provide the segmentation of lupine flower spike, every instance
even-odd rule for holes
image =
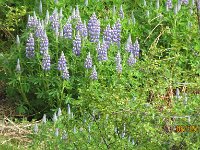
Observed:
[[[45,30],[44,34],[40,40],[40,53],[43,54],[47,52],[48,50],[49,43],[48,38]]]
[[[35,56],[34,47],[34,39],[32,33],[30,33],[28,40],[27,38],[26,51],[26,57],[29,58],[33,58]]]
[[[90,39],[91,42],[98,42],[100,37],[100,22],[97,18],[95,13],[94,12],[92,16],[91,16],[89,21],[88,22],[88,32]]]
[[[62,136],[62,140],[66,140],[67,138],[67,134],[65,130],[64,129]]]
[[[61,56],[58,61],[58,70],[60,71],[64,71],[66,68],[67,64],[66,63],[66,59],[62,50]]]
[[[59,129],[57,127],[55,131],[55,136],[58,137],[59,135]]]
[[[129,57],[127,62],[129,66],[131,66],[136,63],[136,58],[134,56],[132,52],[131,53]]]
[[[115,59],[116,61],[116,63],[121,63],[121,56],[119,50],[118,52]]]
[[[68,111],[68,115],[70,116],[71,115],[71,111],[70,104],[67,105]]]
[[[50,60],[50,55],[48,54],[48,50],[44,53],[42,61],[42,69],[46,71],[49,70],[50,70],[51,61]]]
[[[61,108],[58,108],[57,116],[60,117],[62,114]]]
[[[90,52],[89,52],[85,61],[85,64],[84,65],[86,69],[88,69],[92,68],[92,59],[90,55]]]
[[[117,62],[116,70],[118,73],[122,73],[122,66],[120,62]]]
[[[54,123],[58,120],[56,112],[55,112],[53,116],[53,119],[52,119]]]
[[[77,56],[79,56],[81,52],[81,38],[79,34],[79,32],[77,32],[77,34],[74,40],[73,41],[73,53]]]
[[[110,26],[110,25],[109,23],[103,33],[103,38],[108,45],[110,45],[112,41],[112,30]]]
[[[90,77],[91,79],[96,80],[98,79],[97,73],[95,65],[93,66],[93,70]]]
[[[46,118],[46,114],[44,114],[42,119],[42,123],[46,124],[47,119]]]
[[[126,47],[125,46],[126,51],[130,53],[131,52],[133,52],[134,48],[132,44],[132,41],[130,33],[129,36],[127,40]]]
[[[63,72],[62,70],[62,77],[64,80],[68,80],[70,77],[69,72],[67,66]]]
[[[39,11],[42,15],[42,1],[40,0]]]
[[[16,70],[18,73],[21,72],[20,61],[18,57],[17,61]]]
[[[121,19],[124,19],[124,13],[122,5],[120,7],[119,15]]]
[[[70,22],[71,19],[68,19],[68,20],[64,26],[63,29],[64,38],[72,39],[72,24]]]
[[[39,130],[38,127],[37,122],[34,126],[34,133],[36,133],[37,134]]]
[[[133,53],[135,57],[139,57],[140,47],[137,37],[136,40],[134,44],[133,45]]]

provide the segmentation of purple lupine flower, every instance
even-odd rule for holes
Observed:
[[[182,3],[186,5],[189,4],[189,0],[181,0]]]
[[[48,38],[46,32],[44,32],[44,36],[41,38],[40,43],[40,53],[43,54],[48,50],[48,47],[49,43]]]
[[[139,43],[137,38],[135,42],[133,45],[133,53],[135,57],[139,57],[140,48]]]
[[[42,15],[42,1],[40,0],[39,11]]]
[[[101,42],[99,41],[96,47],[96,51],[98,52],[101,48]]]
[[[93,66],[93,70],[90,77],[91,79],[96,80],[98,79],[97,73],[95,65]]]
[[[79,32],[80,36],[82,36],[83,32],[84,25],[81,20],[81,19],[77,22],[76,27],[76,31]]]
[[[37,20],[39,21],[37,27],[36,26],[35,36],[38,38],[40,38],[44,36],[44,29],[40,21],[41,20]]]
[[[36,15],[32,16],[29,15],[28,17],[28,21],[27,25],[29,28],[34,27],[36,26],[38,21]]]
[[[79,9],[78,5],[76,5],[75,14],[75,18],[79,20],[81,18],[80,15]]]
[[[80,55],[81,49],[81,38],[79,34],[79,32],[77,32],[77,34],[74,40],[73,41],[73,53],[78,56]]]
[[[69,21],[68,19],[68,22],[64,25],[63,29],[63,33],[65,38],[72,39],[72,25]]]
[[[121,63],[121,56],[119,50],[115,58],[116,63]]]
[[[129,36],[127,40],[126,46],[125,47],[126,51],[130,53],[131,52],[133,52],[134,48],[132,44],[131,34],[129,34]]]
[[[113,36],[112,40],[113,42],[118,44],[118,46],[120,46],[121,36],[121,24],[119,18],[116,23],[113,25],[113,30],[112,28],[113,32],[111,33],[113,33],[112,38]]]
[[[60,26],[58,13],[56,8],[53,13],[50,17],[49,19],[50,19],[52,27],[52,28],[55,32],[58,28],[59,29]]]
[[[116,70],[118,73],[122,73],[122,66],[120,62],[117,62],[116,65]]]
[[[27,58],[31,58],[35,56],[34,47],[34,39],[32,33],[30,33],[28,40],[27,38],[26,49],[26,56]]]
[[[92,68],[92,59],[90,55],[90,52],[89,52],[85,61],[85,64],[84,65],[86,69],[88,69]]]
[[[48,50],[43,54],[42,65],[42,69],[46,71],[50,70],[50,64],[51,66],[50,62],[51,63],[50,59],[50,55],[48,54]]]
[[[119,15],[121,19],[124,19],[124,13],[122,5],[120,7]]]
[[[67,66],[62,72],[62,78],[66,80],[68,80],[70,76],[69,73]]]
[[[16,72],[20,73],[18,72],[21,72],[21,69],[19,57],[17,60],[16,71]]]
[[[132,51],[127,61],[128,65],[131,66],[136,63],[136,59],[133,54]]]
[[[108,45],[110,45],[110,44],[112,41],[112,30],[110,26],[110,25],[109,23],[106,27],[106,28],[103,33],[103,38]]]
[[[87,37],[88,36],[88,32],[86,24],[86,23],[85,19],[84,22],[82,30],[82,37]]]
[[[71,20],[72,19],[76,19],[76,12],[74,7],[72,10]]]
[[[100,49],[99,48],[98,55],[98,60],[100,61],[104,61],[108,60],[107,53],[108,46],[104,40],[103,42]]]
[[[91,42],[98,42],[100,37],[100,22],[97,18],[95,13],[94,12],[92,16],[91,16],[89,21],[88,22],[88,32],[90,39]]]
[[[172,4],[172,0],[167,0],[166,3],[166,7],[170,9],[173,7]]]
[[[65,56],[64,55],[63,51],[62,50],[61,56],[58,61],[58,70],[60,71],[64,71],[65,70],[67,65]]]

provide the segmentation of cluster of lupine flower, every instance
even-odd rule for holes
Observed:
[[[97,17],[95,13],[93,13],[86,26],[86,21],[82,22],[78,6],[72,10],[72,15],[68,19],[63,27],[60,20],[63,18],[62,11],[62,7],[59,14],[57,8],[55,8],[51,16],[48,11],[47,9],[45,20],[41,20],[36,17],[35,11],[33,16],[29,15],[28,20],[27,26],[33,29],[34,33],[30,33],[28,40],[27,38],[26,51],[26,58],[33,58],[35,55],[35,43],[34,36],[39,41],[40,47],[40,53],[42,56],[42,63],[41,63],[43,71],[47,71],[51,69],[51,61],[49,53],[49,40],[46,31],[46,27],[50,23],[52,29],[55,33],[57,38],[62,37],[69,39],[73,39],[73,47],[72,52],[77,56],[81,56],[82,40],[87,40],[87,38],[83,38],[88,36],[89,41],[93,43],[97,43],[97,53],[99,61],[108,61],[108,50],[111,45],[117,45],[120,49],[121,41],[121,23],[120,18],[115,22],[112,27],[108,24],[103,32],[103,38],[101,42],[100,32],[101,30],[100,25],[100,21]],[[126,50],[131,53],[128,61],[128,65],[133,65],[136,61],[136,59],[139,55],[139,44],[137,40],[133,45],[130,35],[126,44]],[[65,57],[63,51],[58,61],[58,69],[61,73],[61,77],[64,79],[69,79],[69,73]],[[96,67],[92,63],[92,58],[89,52],[85,61],[84,66],[88,69],[93,68],[91,72],[90,78],[96,80],[97,78],[97,74]],[[117,72],[122,73],[122,63],[120,54],[118,51],[117,57],[119,57],[116,62],[116,68]],[[124,13],[121,5],[119,13],[119,16],[122,20],[124,17]],[[75,28],[74,32],[75,34],[75,38],[73,35],[72,23],[75,24]],[[42,3],[40,3],[40,8],[42,13]]]

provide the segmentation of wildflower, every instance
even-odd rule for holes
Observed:
[[[113,32],[112,39],[113,42],[118,44],[118,46],[120,46],[121,36],[121,25],[120,20],[116,20],[118,21],[113,25],[113,29],[111,30],[113,30],[112,34]]]
[[[54,123],[58,120],[56,112],[55,112],[53,116],[53,119],[52,119]]]
[[[122,66],[120,62],[117,62],[116,70],[118,73],[122,73]]]
[[[60,117],[62,114],[61,108],[58,108],[57,116]]]
[[[29,28],[34,27],[37,25],[38,21],[36,16],[34,12],[34,16],[30,16],[29,14],[28,19],[27,25]]]
[[[40,0],[39,11],[42,15],[42,1]]]
[[[41,39],[40,42],[40,53],[43,54],[48,51],[49,42],[48,39],[46,32],[44,32],[44,34]]]
[[[87,37],[88,36],[88,32],[86,24],[86,22],[85,20],[83,25],[82,32],[82,37]]]
[[[134,48],[132,44],[131,34],[129,34],[129,36],[127,40],[126,47],[125,46],[126,51],[130,53],[131,52],[133,52]]]
[[[115,59],[116,61],[116,63],[121,63],[121,56],[119,50],[118,52]]]
[[[42,69],[46,71],[49,70],[50,70],[50,55],[48,54],[48,50],[44,53],[42,61]]]
[[[35,56],[34,47],[34,39],[32,33],[30,33],[28,40],[27,38],[26,49],[26,56],[27,58],[31,58]]]
[[[57,127],[55,131],[55,136],[58,137],[59,135],[59,129]]]
[[[69,21],[68,19],[68,23],[67,21],[63,28],[63,33],[65,38],[72,39],[72,25]]]
[[[53,13],[50,17],[49,19],[51,22],[52,29],[55,31],[59,29],[60,25],[59,22],[59,18],[58,14],[57,9],[54,9]]]
[[[84,63],[85,68],[90,69],[88,68],[92,68],[92,59],[90,55],[90,52],[89,52],[85,61],[85,65]]]
[[[122,5],[120,7],[119,15],[121,19],[124,19],[124,13]]]
[[[44,114],[42,119],[42,123],[46,124],[46,120],[47,122],[46,118],[46,114]]]
[[[167,8],[171,9],[173,7],[172,4],[172,0],[167,0],[166,5]]]
[[[178,8],[177,3],[174,7],[174,13],[176,16],[178,12]]]
[[[139,43],[137,38],[135,42],[133,45],[133,53],[135,57],[139,57],[140,48]]]
[[[112,41],[112,29],[111,28],[109,23],[103,33],[103,38],[108,45],[110,45],[110,44]]]
[[[39,38],[43,37],[44,33],[44,30],[40,21],[40,19],[36,28],[35,35],[38,39]]]
[[[21,45],[20,44],[20,40],[18,35],[17,34],[16,41],[17,46]]]
[[[92,16],[91,16],[89,21],[88,22],[88,32],[90,39],[91,42],[98,42],[100,37],[100,22],[97,18],[95,13],[94,12]]]
[[[34,132],[37,134],[39,130],[38,127],[37,122],[34,126]]]
[[[90,77],[91,79],[96,80],[98,79],[97,74],[96,68],[94,64],[93,69],[93,70]]]
[[[108,46],[106,42],[104,40],[103,42],[100,49],[99,48],[98,55],[98,60],[100,61],[104,61],[108,60],[107,53]]]
[[[65,70],[62,71],[62,77],[63,79],[68,80],[70,76],[68,70],[66,66]]]
[[[81,20],[82,19],[80,19],[77,24],[76,27],[76,31],[80,33],[80,36],[83,36],[83,33],[84,25]]]
[[[182,3],[186,5],[189,4],[189,0],[181,0]]]
[[[75,13],[75,17],[78,21],[81,17],[80,16],[79,8],[78,5],[76,5]]]
[[[134,53],[131,53],[127,61],[128,65],[131,66],[136,63],[136,59],[133,54]]]
[[[62,14],[63,11],[62,6],[59,13],[59,19],[62,20],[63,16],[63,12]]]
[[[20,61],[18,57],[17,61],[16,70],[18,73],[21,72]]]
[[[132,10],[131,16],[133,24],[134,26],[136,22],[134,15]]]
[[[81,38],[79,34],[79,32],[77,32],[77,34],[74,40],[73,41],[73,53],[78,56],[80,55],[81,49]]]
[[[99,41],[96,47],[96,50],[97,52],[101,49],[101,45],[100,41]]]
[[[66,59],[64,55],[63,50],[61,54],[61,55],[58,61],[58,70],[60,71],[64,71],[66,68],[67,64],[66,63]]]

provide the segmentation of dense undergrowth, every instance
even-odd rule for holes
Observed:
[[[34,134],[28,136],[33,140],[31,145],[32,149],[67,149],[188,149],[198,149],[200,144],[199,133],[199,106],[200,98],[199,93],[200,77],[200,43],[198,15],[197,7],[193,1],[182,1],[169,3],[156,1],[149,2],[141,1],[101,1],[83,2],[62,0],[55,2],[48,1],[32,2],[28,5],[27,1],[16,3],[2,3],[5,20],[1,20],[5,23],[3,30],[17,37],[15,41],[11,40],[3,43],[3,39],[11,38],[3,33],[2,42],[2,50],[0,57],[1,79],[7,84],[6,89],[8,98],[16,104],[18,113],[26,115],[35,114],[34,119],[41,119],[44,113],[43,123],[34,126]],[[177,125],[195,127],[182,133],[177,133]],[[62,109],[62,116],[60,109],[57,114],[58,107]],[[13,24],[13,19],[17,21]],[[49,121],[45,122],[47,117]]]

